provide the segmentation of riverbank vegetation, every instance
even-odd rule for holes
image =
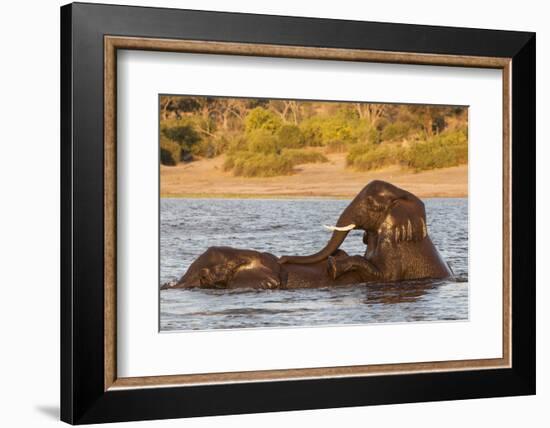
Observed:
[[[160,160],[163,165],[170,166],[225,154],[223,170],[242,177],[268,177],[293,174],[298,166],[303,164],[328,162],[327,153],[346,153],[346,167],[360,171],[368,171],[394,165],[413,171],[421,171],[466,164],[468,159],[467,109],[463,107],[379,104],[231,98],[173,96],[160,96]]]

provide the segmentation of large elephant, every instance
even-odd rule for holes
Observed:
[[[346,272],[357,271],[365,281],[392,281],[428,278],[438,279],[448,277],[452,274],[450,268],[440,255],[428,235],[424,203],[413,194],[384,181],[372,181],[360,192],[346,208],[339,218],[336,225],[329,227],[334,232],[325,247],[315,254],[307,256],[283,256],[279,262],[283,264],[304,264],[317,263],[326,259],[331,276],[335,278]],[[330,256],[338,249],[353,228],[365,231],[364,240],[367,245],[367,250],[364,256],[353,256],[336,259]]]
[[[329,227],[334,233],[324,248],[315,254],[307,256],[284,256],[279,259],[272,254],[227,247],[211,247],[195,260],[180,280],[162,288],[249,288],[272,289],[308,288],[337,286],[368,282],[386,282],[423,279],[441,279],[451,276],[451,270],[439,254],[428,235],[424,203],[413,194],[383,181],[372,181],[357,195],[340,216],[335,226]],[[351,229],[360,229],[365,231],[363,239],[368,248],[364,255],[349,256],[339,248]]]

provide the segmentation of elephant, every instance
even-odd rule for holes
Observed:
[[[389,183],[379,180],[368,183],[345,209],[334,226],[327,226],[333,233],[325,247],[315,254],[306,256],[283,256],[279,258],[272,254],[252,250],[227,247],[210,247],[193,262],[187,271],[177,282],[163,285],[162,289],[177,288],[226,288],[285,289],[331,287],[365,283],[385,283],[408,280],[441,279],[452,277],[452,272],[435,247],[428,234],[424,204],[418,197]],[[364,230],[363,241],[367,247],[364,255],[349,255],[339,248],[352,228]]]
[[[334,280],[330,277],[326,268],[326,263],[321,262],[304,265],[282,265],[274,255],[251,250],[226,247],[210,247],[195,260],[184,275],[175,283],[163,284],[162,289],[179,288],[200,288],[223,289],[249,288],[262,289],[281,289],[314,288],[349,285],[360,282],[361,278],[354,272],[347,273]],[[332,255],[336,258],[349,257],[344,251],[338,250]]]
[[[421,279],[425,278],[442,279],[452,276],[452,272],[448,264],[444,261],[428,235],[424,202],[411,193],[384,181],[376,180],[366,185],[345,209],[334,226],[326,226],[334,232],[325,247],[315,254],[306,256],[284,256],[279,260],[281,264],[309,264],[327,260],[327,267],[333,280],[346,272],[354,271],[359,273],[364,282],[378,281],[383,282]],[[331,256],[341,245],[352,229],[363,230],[367,250],[364,256],[354,256],[335,258]]]

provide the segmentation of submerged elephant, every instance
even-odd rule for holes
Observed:
[[[250,250],[227,247],[210,247],[193,262],[187,271],[177,283],[165,284],[162,288],[217,288],[230,289],[241,288],[274,289],[313,288],[347,285],[362,282],[360,276],[354,272],[347,273],[334,280],[328,275],[326,261],[306,265],[280,264],[277,258],[271,254]],[[334,253],[334,258],[348,257],[344,251],[339,250]]]
[[[279,259],[272,254],[227,247],[211,247],[196,259],[177,283],[163,286],[163,288],[254,288],[277,289],[327,287],[369,282],[386,282],[422,279],[441,279],[451,276],[452,272],[433,244],[427,230],[424,203],[413,194],[384,181],[372,181],[357,195],[340,216],[335,226],[329,227],[334,233],[324,248],[315,254],[306,256],[284,256]],[[365,231],[363,240],[367,247],[365,254],[349,256],[339,248],[352,228]]]

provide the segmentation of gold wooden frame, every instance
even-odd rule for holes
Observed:
[[[511,208],[511,190],[512,176],[511,151],[511,58],[505,58],[445,55],[306,47],[219,42],[105,36],[104,42],[104,253],[104,391],[112,389],[226,383],[342,377],[483,369],[511,368]],[[503,74],[503,323],[502,327],[503,341],[503,358],[392,364],[237,372],[118,378],[116,372],[116,139],[116,53],[118,49],[274,57],[410,64],[454,66],[501,69]]]

